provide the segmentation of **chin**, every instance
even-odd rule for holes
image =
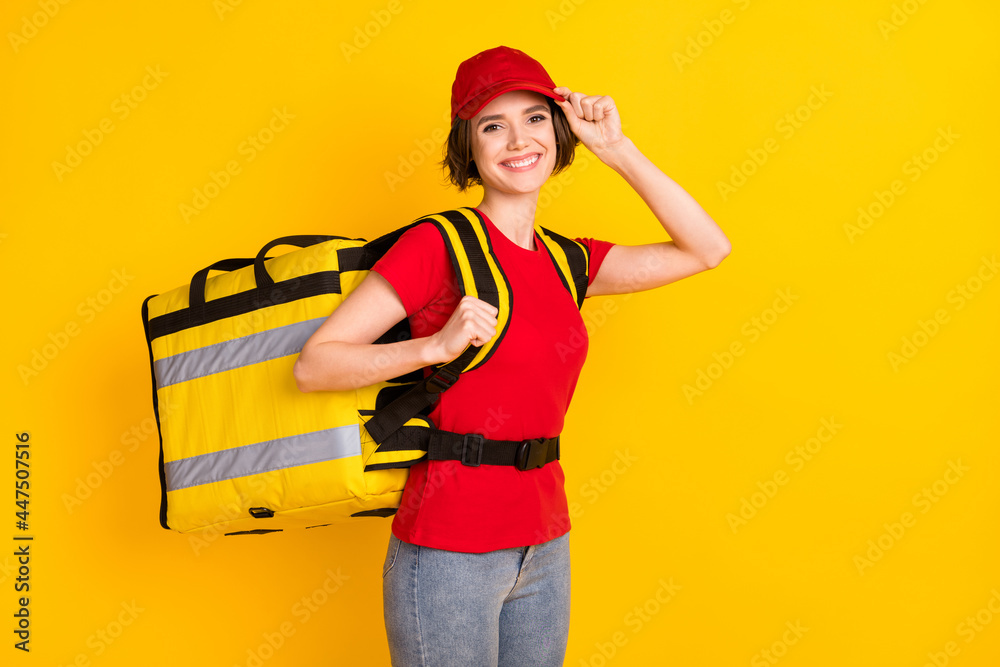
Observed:
[[[521,188],[527,188],[524,192],[532,192],[542,187],[551,177],[554,170],[554,164],[550,165],[540,165],[537,169],[530,172],[522,172],[519,174],[503,174],[504,177],[503,182],[521,191]],[[519,178],[519,177],[527,174],[527,177]]]

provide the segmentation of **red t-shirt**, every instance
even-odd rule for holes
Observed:
[[[483,214],[493,249],[514,293],[511,320],[505,336],[486,363],[466,373],[434,403],[429,417],[439,429],[461,433],[477,432],[491,439],[518,440],[559,435],[587,352],[587,333],[579,309],[558,275],[536,233],[534,252],[516,245]],[[479,552],[538,544],[565,534],[570,528],[563,471],[558,460],[536,469],[521,471],[512,466],[485,465],[470,467],[456,461],[423,461],[411,467],[400,506],[392,522],[392,533],[405,542],[452,551]],[[390,282],[403,302],[414,338],[431,335],[444,327],[460,299],[456,277],[441,234],[429,221],[409,228],[372,268]],[[589,285],[613,243],[589,238],[576,238],[590,248]],[[567,441],[560,446],[562,457],[575,450]]]

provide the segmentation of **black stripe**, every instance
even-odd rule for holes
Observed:
[[[187,329],[272,306],[322,294],[339,294],[341,290],[339,271],[325,271],[292,278],[264,288],[256,288],[209,301],[202,307],[189,307],[153,318],[149,323],[149,341]]]
[[[332,240],[361,240],[340,236],[314,235],[294,235],[275,239],[267,243],[258,253],[254,261],[255,285],[259,288],[267,287],[276,283],[269,273],[265,265],[266,253],[272,248],[284,245],[290,245],[305,248]]]
[[[362,270],[369,270],[374,261],[365,266],[366,255],[364,246],[341,248],[337,250],[339,271],[344,272]]]
[[[146,298],[143,302],[141,311],[146,338],[149,351],[150,369],[152,381],[152,397],[154,413],[159,439],[159,449],[158,466],[161,491],[159,518],[161,526],[166,529],[170,529],[167,523],[167,497],[164,464],[163,439],[160,424],[160,419],[158,407],[158,398],[155,377],[155,371],[152,347],[152,339],[149,335],[148,303],[155,295]]]
[[[547,245],[543,243],[546,251],[563,286],[572,297],[572,291],[561,268],[552,252]]]
[[[360,517],[373,516],[386,518],[395,514],[398,508],[377,508],[379,509],[366,510],[354,513],[350,516],[355,517]]]
[[[205,288],[209,272],[214,270],[230,272],[254,264],[254,258],[235,258],[233,259],[221,260],[195,273],[190,283],[189,294],[189,305],[200,306],[205,303]]]
[[[457,210],[451,210],[443,214],[455,227],[461,242],[466,252],[475,282],[475,286],[480,298],[495,307],[499,307],[499,297],[498,290],[494,276],[489,267],[487,258],[475,229],[467,217]],[[485,226],[480,225],[489,247],[489,236]]]
[[[422,454],[420,458],[412,460],[384,463],[369,464],[364,467],[364,472],[367,472],[377,470],[385,470],[407,468],[426,460],[426,454]]]
[[[501,331],[497,332],[496,338],[488,352],[481,361],[479,365],[481,365],[491,358],[504,338],[512,321],[514,302],[514,295],[509,281],[494,251],[486,224],[479,212],[470,207],[462,207],[474,213],[482,228],[489,252],[493,259],[500,273],[503,278],[508,296],[508,305],[507,303],[508,315],[506,321]],[[497,303],[495,304],[499,309],[499,296],[497,296]],[[491,283],[495,285],[495,281],[491,279]]]
[[[576,287],[578,307],[582,307],[588,286],[589,280],[588,272],[589,260],[589,253],[583,245],[575,241],[543,227],[543,231],[559,245],[566,255],[568,264]],[[564,278],[563,283],[569,289]],[[560,269],[557,264],[557,271]]]
[[[377,452],[421,451],[426,452],[429,433],[435,426],[428,420],[428,426],[402,426],[387,437],[379,446]]]
[[[486,260],[479,242],[472,231],[469,220],[456,211],[449,210],[438,214],[449,220],[455,227],[470,265],[477,293],[482,300],[498,308],[499,301],[495,283],[485,264]],[[468,294],[461,266],[451,238],[441,221],[431,220],[439,230],[448,252],[460,291],[463,296]],[[457,376],[465,370],[479,352],[479,348],[469,344],[458,357],[450,362],[436,366],[437,369],[446,368]],[[484,270],[488,273],[488,283],[482,276]],[[383,423],[378,418],[376,424]]]
[[[370,464],[365,467],[365,471],[410,467],[414,464],[426,460],[460,460],[467,446],[476,448],[482,453],[473,453],[476,459],[481,459],[482,464],[515,466],[517,451],[526,442],[522,440],[497,440],[485,438],[480,435],[470,441],[468,436],[473,434],[458,433],[431,428],[403,426],[390,435],[379,447],[378,451],[426,451],[426,455],[403,461]],[[536,449],[540,447],[544,448],[547,463],[559,458],[560,435],[549,438],[536,438],[531,446]]]

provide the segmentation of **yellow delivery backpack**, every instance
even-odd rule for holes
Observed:
[[[308,528],[371,516],[390,517],[399,506],[409,466],[423,459],[452,459],[468,465],[514,465],[525,471],[558,459],[558,436],[517,442],[489,440],[477,434],[459,434],[438,430],[428,417],[434,400],[464,373],[486,362],[503,338],[511,319],[512,293],[492,248],[484,222],[473,208],[465,207],[424,217],[372,241],[329,236],[280,237],[264,246],[254,258],[223,260],[197,272],[188,285],[146,299],[141,307],[153,379],[153,404],[160,435],[161,526],[181,532],[220,531],[230,534],[260,534],[296,527]],[[456,360],[437,366],[426,379],[423,369],[351,391],[299,392],[291,369],[304,343],[406,230],[428,220],[436,226],[446,243],[462,294],[475,296],[499,308],[497,335],[482,347],[469,346]],[[580,308],[587,289],[589,256],[585,245],[535,226],[564,285]],[[374,342],[384,344],[411,338],[406,318]],[[283,244],[300,248],[272,258],[266,253]]]

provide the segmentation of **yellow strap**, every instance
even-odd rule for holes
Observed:
[[[562,278],[565,285],[570,292],[575,302],[579,303],[578,292],[572,271],[570,267],[568,259],[565,252],[558,242],[551,238],[540,225],[536,224],[535,229],[541,239],[555,261],[555,265]],[[584,253],[584,257],[588,257],[588,261],[585,268],[589,271],[589,256],[585,248],[580,243],[573,241],[576,245],[580,246]]]
[[[509,284],[491,247],[487,231],[473,210],[468,207],[454,210],[468,222],[468,228],[472,231],[479,250],[486,259],[486,265],[489,270],[498,295],[497,335],[479,348],[476,354],[463,371],[473,370],[486,361],[503,338],[510,324],[511,308],[511,293]],[[481,299],[482,286],[477,285],[468,254],[470,249],[464,246],[462,237],[456,225],[443,214],[434,214],[426,218],[435,222],[443,232],[448,250],[458,267],[458,277],[460,286],[464,289],[465,294]]]

